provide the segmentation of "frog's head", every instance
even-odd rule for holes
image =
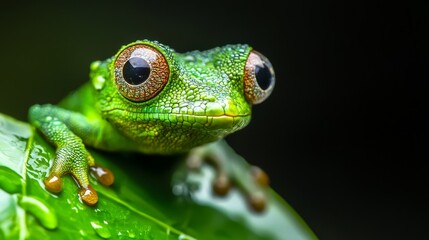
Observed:
[[[121,48],[116,56],[103,62],[96,62],[92,64],[91,79],[99,94],[99,108],[106,120],[110,122],[124,134],[138,142],[142,147],[142,152],[163,153],[170,153],[184,151],[201,144],[217,140],[246,126],[250,122],[252,105],[262,102],[269,96],[274,86],[274,71],[269,61],[261,54],[253,50],[247,45],[229,45],[204,51],[195,51],[184,53],[176,53],[173,49],[154,41],[145,40],[132,43]]]

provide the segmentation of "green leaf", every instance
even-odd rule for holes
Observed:
[[[133,154],[119,154],[107,153],[90,150],[98,163],[111,169],[115,175],[115,183],[109,188],[100,185],[95,181],[91,180],[99,195],[99,203],[93,208],[82,203],[78,197],[76,184],[69,175],[63,178],[63,190],[58,196],[45,191],[42,179],[47,175],[55,150],[27,124],[16,120],[8,116],[0,114],[0,239],[169,239],[290,239],[318,239],[291,207],[273,191],[270,191],[268,210],[261,214],[257,214],[248,209],[242,196],[234,190],[223,198],[212,196],[210,184],[214,174],[211,168],[204,166],[201,172],[184,175],[180,157],[161,157]]]

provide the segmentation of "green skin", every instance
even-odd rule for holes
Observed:
[[[71,174],[77,181],[82,191],[80,195],[84,197],[87,190],[96,197],[96,192],[89,186],[88,169],[96,164],[84,145],[108,151],[132,151],[147,154],[162,154],[195,153],[189,158],[206,160],[208,155],[228,147],[221,139],[247,125],[250,121],[252,104],[245,95],[243,87],[244,69],[249,55],[252,50],[248,45],[229,45],[205,51],[195,51],[182,54],[176,52],[172,49],[155,41],[143,40],[122,47],[115,56],[104,61],[97,61],[91,64],[90,81],[65,99],[58,105],[33,105],[29,111],[30,122],[58,149],[48,179],[61,185],[60,178],[66,174]],[[142,101],[132,101],[119,92],[115,79],[115,62],[122,51],[137,44],[143,44],[159,51],[164,57],[168,65],[169,73],[168,80],[159,92],[149,99]],[[223,158],[217,161],[220,165],[229,162]],[[54,192],[61,190],[60,188],[50,189]]]

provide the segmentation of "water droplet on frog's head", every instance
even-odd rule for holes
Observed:
[[[105,223],[100,223],[98,220],[90,221],[91,225],[97,234],[98,235],[101,237],[106,239],[111,237],[111,234],[108,228]]]

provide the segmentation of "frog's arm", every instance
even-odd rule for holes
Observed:
[[[58,106],[48,104],[44,105],[35,105],[30,108],[29,113],[30,122],[56,147],[56,155],[49,176],[45,181],[45,185],[47,189],[53,192],[60,192],[62,187],[61,181],[61,177],[66,174],[71,174],[80,186],[79,194],[84,202],[90,205],[94,205],[98,200],[97,194],[94,189],[90,186],[88,176],[88,168],[92,171],[94,176],[104,185],[109,185],[113,183],[113,174],[107,169],[100,166],[96,166],[94,160],[85,147],[85,145],[93,146],[99,148],[113,150],[120,148],[126,149],[134,145],[131,142],[121,135],[107,122],[97,115],[91,107],[92,98],[88,97],[89,88],[86,85],[64,101],[61,105],[73,109],[72,111]],[[78,111],[74,111],[82,100],[88,101],[82,106],[86,108]]]

